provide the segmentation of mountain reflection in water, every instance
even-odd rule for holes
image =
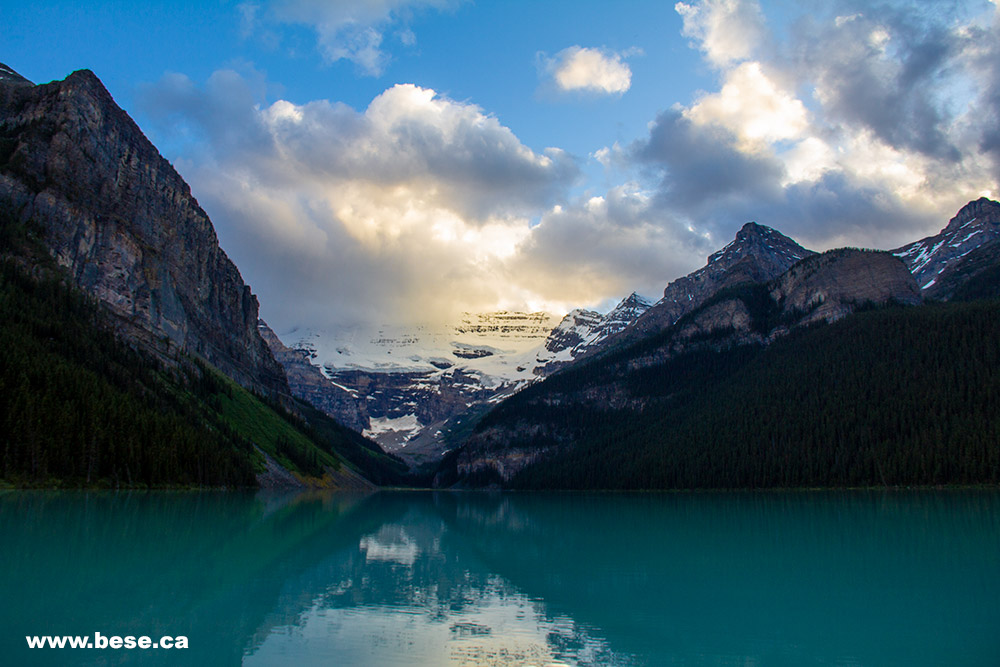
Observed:
[[[368,496],[317,494],[0,492],[0,596],[7,603],[0,615],[0,654],[19,664],[391,665],[490,664],[1000,665],[1000,510],[1000,492],[948,491],[613,494],[523,494],[384,492]],[[25,634],[89,635],[188,635],[190,650],[26,650]]]

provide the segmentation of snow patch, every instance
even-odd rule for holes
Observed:
[[[377,436],[388,432],[405,433],[411,433],[410,437],[423,427],[416,415],[412,414],[409,414],[394,418],[384,417],[371,418],[369,428],[363,431],[363,435],[373,439]]]

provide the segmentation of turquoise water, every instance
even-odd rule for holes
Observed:
[[[381,493],[365,497],[337,495],[258,496],[232,493],[108,493],[0,492],[0,664],[353,665],[949,665],[1000,666],[1000,491],[850,492],[606,494]],[[190,649],[26,649],[25,634],[84,635],[188,636]]]

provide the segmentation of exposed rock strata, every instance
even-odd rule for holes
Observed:
[[[742,227],[732,242],[707,258],[706,266],[667,285],[662,299],[612,339],[608,343],[622,344],[635,341],[671,326],[686,314],[694,311],[722,289],[744,283],[762,283],[777,277],[798,261],[815,253],[804,248],[791,239],[773,229],[750,221]]]
[[[114,317],[116,329],[126,338],[168,359],[178,350],[201,357],[243,385],[272,396],[288,396],[286,376],[257,331],[258,303],[233,263],[221,249],[211,222],[192,195],[189,187],[114,100],[95,75],[87,70],[76,71],[64,80],[36,86],[0,66],[0,200],[0,206],[19,219],[40,228],[44,245],[77,285],[103,302]]]
[[[276,359],[284,368],[292,394],[296,397],[304,400],[342,424],[360,432],[368,428],[370,423],[365,398],[353,391],[339,385],[325,376],[319,368],[311,363],[309,351],[286,347],[262,319],[259,324],[259,331]]]

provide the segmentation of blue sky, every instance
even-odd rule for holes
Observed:
[[[3,2],[0,60],[37,84],[62,78],[75,69],[90,68],[191,185],[275,329],[446,319],[459,311],[504,308],[546,309],[558,314],[576,306],[606,306],[634,290],[656,297],[667,282],[699,266],[749,219],[773,226],[815,250],[847,245],[890,248],[935,232],[970,198],[1000,195],[1000,22],[996,5],[985,0],[955,2],[690,0],[683,2],[484,2],[441,0],[142,2]]]

